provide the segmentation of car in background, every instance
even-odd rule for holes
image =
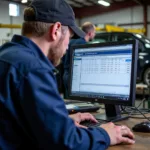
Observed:
[[[144,36],[140,34],[131,33],[127,32],[104,32],[100,33],[97,33],[94,40],[90,43],[95,43],[110,42],[117,41],[119,42],[129,40],[138,40],[139,42],[139,48],[138,52],[139,52],[137,72],[137,82],[142,82],[148,85],[150,84],[150,40]]]

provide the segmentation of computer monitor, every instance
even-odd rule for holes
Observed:
[[[136,89],[136,77],[138,53],[138,45],[137,41],[126,41],[124,42],[118,42],[100,43],[94,44],[78,45],[72,46],[71,51],[70,77],[69,78],[69,98],[75,100],[88,101],[92,102],[96,102],[105,104],[105,110],[106,114],[102,116],[100,115],[97,116],[98,119],[103,119],[109,121],[117,121],[125,118],[121,116],[120,107],[121,105],[132,106],[134,105]]]

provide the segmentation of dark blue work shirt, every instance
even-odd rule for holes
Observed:
[[[55,80],[54,69],[55,69],[51,63],[44,55],[37,45],[27,38],[21,36],[15,35],[10,43],[3,45],[0,49],[0,149],[5,150],[26,150],[30,148],[33,150],[41,149],[39,150],[48,150],[52,149],[59,150],[59,149],[64,150],[103,150],[107,148],[110,143],[110,139],[106,131],[101,128],[92,128],[86,129],[80,128],[75,126],[73,120],[68,117],[68,113],[65,106],[64,102],[61,98],[57,89],[56,78]]]

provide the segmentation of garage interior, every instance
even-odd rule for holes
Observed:
[[[137,71],[136,82],[135,102],[134,106],[123,105],[115,104],[115,98],[111,106],[115,105],[115,110],[116,112],[119,107],[119,113],[124,115],[128,115],[132,119],[138,120],[136,123],[144,119],[150,121],[150,56],[150,0],[65,0],[72,8],[74,12],[76,20],[76,24],[80,29],[85,22],[90,22],[94,24],[95,34],[95,38],[92,40],[87,42],[87,44],[104,44],[116,42],[117,43],[134,41],[138,42],[138,48]],[[11,41],[14,35],[21,35],[22,24],[24,21],[23,15],[25,7],[29,6],[32,0],[0,0],[0,47],[6,44]],[[56,78],[58,86],[58,96],[65,100],[66,103],[71,101],[65,95],[65,87],[63,81],[63,75],[64,71],[63,60],[54,70],[54,74]],[[104,112],[107,105],[107,100],[105,104],[105,99],[107,99],[107,96],[95,98],[93,97],[89,94],[88,98],[92,98],[95,100],[93,102],[89,101],[88,104],[93,104],[101,109],[97,112]],[[144,139],[142,144],[148,145],[149,135],[148,136],[142,133],[143,134],[135,134],[140,139]],[[143,150],[147,150],[150,148],[145,149],[141,149],[140,145],[138,145],[139,140],[135,149]],[[134,98],[130,95],[134,94],[130,90],[129,93],[129,98]],[[99,103],[97,99],[103,99],[103,103]],[[132,147],[128,146],[122,148],[127,148],[132,150]],[[72,109],[70,113],[74,114],[76,112]],[[74,60],[78,58],[78,56],[69,60]],[[131,90],[132,84],[128,85]],[[71,69],[70,73],[72,76],[73,72]],[[134,121],[128,124],[131,126]],[[71,56],[75,56],[75,51]],[[132,73],[130,73],[130,81],[131,79]],[[92,62],[92,65],[98,64]],[[1,150],[1,141],[0,142],[0,150]],[[130,59],[124,61],[131,61]],[[150,124],[149,126],[149,133],[150,131]],[[119,148],[114,147],[115,150]],[[127,71],[130,68],[126,68]],[[81,47],[81,49],[86,47]],[[131,67],[133,70],[133,65]],[[82,102],[82,100],[77,102]],[[95,111],[93,114],[95,115]],[[98,86],[98,84],[95,85]]]
[[[95,24],[97,33],[106,32],[120,32],[125,33],[127,32],[135,34],[139,34],[143,35],[149,39],[150,39],[150,1],[146,0],[105,0],[101,5],[101,0],[97,1],[98,0],[66,0],[72,7],[75,13],[76,20],[77,26],[81,26],[82,23],[86,21],[90,21]],[[0,7],[3,9],[0,9],[0,19],[1,17],[0,26],[0,32],[2,33],[0,37],[0,43],[1,45],[6,42],[8,42],[11,38],[13,34],[17,34],[20,33],[21,25],[23,21],[22,15],[24,7],[30,4],[31,0],[1,0],[0,3]],[[148,96],[149,94],[148,85],[140,81],[141,82],[137,82],[137,100],[139,97],[143,97],[143,91],[146,90],[146,95]],[[19,16],[9,16],[8,11],[9,13],[9,6],[8,8],[9,3],[15,4],[19,6],[20,6],[19,11]],[[148,73],[147,77],[150,73],[150,70],[148,67]],[[120,17],[118,18],[119,14],[120,12]],[[121,19],[121,21],[118,20]],[[4,12],[7,11],[6,13]]]
[[[127,32],[135,34],[139,34],[147,38],[148,39],[150,39],[150,1],[148,0],[104,0],[106,1],[100,0],[66,0],[72,7],[75,13],[76,21],[76,22],[79,27],[86,21],[90,21],[95,24],[97,33],[110,32],[116,32],[114,33],[120,32],[125,33]],[[21,26],[21,25],[23,21],[23,10],[26,6],[30,4],[31,0],[1,0],[0,3],[0,33],[1,31],[0,40],[0,45],[4,44],[4,43],[9,41],[14,34],[20,34]],[[149,102],[150,104],[150,98],[149,85],[147,85],[150,73],[150,65],[148,66],[147,66],[145,70],[148,68],[147,74],[144,76],[147,76],[147,84],[142,81],[138,81],[137,84],[137,88],[136,92],[137,96],[137,106],[140,102],[140,108],[150,108],[148,104]],[[9,6],[10,2],[11,4],[15,4],[20,7],[15,9],[19,9],[19,15],[17,14],[13,16],[14,15],[9,15]],[[143,100],[141,104],[141,99],[144,99],[142,98],[146,98],[146,105]],[[150,43],[148,43],[147,47],[149,47],[150,49]],[[150,58],[146,61],[150,61]],[[139,56],[142,57],[144,56]],[[146,83],[146,78],[145,81]]]

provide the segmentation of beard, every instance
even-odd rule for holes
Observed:
[[[55,67],[59,65],[61,62],[61,58],[63,57],[63,53],[62,44],[64,39],[63,36],[61,36],[58,42],[57,46],[49,50],[48,59],[49,57],[49,59]]]
[[[89,40],[91,43],[94,39],[95,38],[90,38]]]

